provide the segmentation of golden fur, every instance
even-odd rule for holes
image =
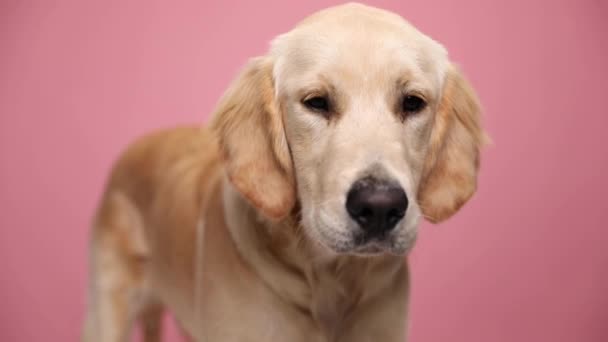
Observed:
[[[150,134],[131,145],[114,166],[94,221],[91,243],[91,275],[89,307],[83,341],[125,341],[135,320],[142,321],[145,341],[160,340],[160,316],[165,308],[172,312],[185,332],[198,341],[268,341],[311,342],[404,341],[407,329],[408,275],[405,253],[413,246],[419,215],[438,223],[455,213],[475,192],[480,148],[485,138],[480,125],[478,101],[471,87],[447,58],[444,49],[392,13],[352,3],[322,11],[304,20],[292,32],[278,37],[268,55],[253,59],[224,95],[209,127],[183,127]],[[345,188],[362,172],[379,172],[393,175],[415,201],[398,227],[392,244],[385,252],[362,255],[346,237],[352,226],[342,213]],[[337,115],[329,120],[302,109],[301,96],[320,91],[336,98]],[[392,88],[396,86],[422,94],[429,106],[411,119],[392,113],[401,90]],[[397,40],[409,42],[408,51],[418,54],[418,60],[404,54],[401,60],[390,60],[384,46]],[[352,48],[326,51],[305,48],[323,39],[337,45],[346,37]],[[378,35],[386,38],[382,46],[376,44]],[[361,22],[368,24],[362,32],[357,31]],[[364,83],[358,70],[367,70]],[[391,73],[402,67],[400,76]]]

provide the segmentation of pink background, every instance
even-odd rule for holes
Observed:
[[[414,278],[411,317],[411,341],[553,341],[608,342],[608,193],[607,107],[608,89],[608,4],[602,0],[490,1],[411,0],[369,2],[402,14],[421,29],[444,44],[475,86],[485,107],[485,125],[496,144],[485,150],[478,195],[453,219],[439,226],[423,225],[421,239],[411,258]],[[77,341],[84,310],[88,225],[110,164],[129,140],[151,129],[189,122],[204,121],[224,89],[247,58],[265,52],[268,41],[311,12],[330,5],[333,1],[267,1],[254,3],[249,1],[56,1],[1,0],[0,9],[0,341]]]

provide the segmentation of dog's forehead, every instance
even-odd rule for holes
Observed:
[[[440,87],[448,64],[447,53],[441,45],[422,33],[398,15],[383,10],[356,4],[348,4],[327,9],[314,14],[300,23],[291,31],[278,37],[273,41],[271,53],[275,60],[274,78],[282,83],[300,78],[312,77],[316,74],[339,73],[341,77],[354,75],[368,79],[373,77],[401,73],[407,73],[425,78],[434,86]]]

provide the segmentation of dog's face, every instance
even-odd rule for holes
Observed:
[[[372,254],[386,252],[397,254],[404,253],[414,244],[419,218],[424,215],[433,222],[445,219],[458,209],[474,192],[482,133],[478,123],[479,112],[475,95],[448,60],[444,49],[395,14],[359,5],[345,5],[319,12],[307,19],[290,32],[276,39],[268,56],[255,60],[227,94],[222,103],[215,124],[227,162],[227,172],[237,189],[267,216],[278,219],[290,213],[296,200],[300,202],[303,231],[324,250],[337,253]]]

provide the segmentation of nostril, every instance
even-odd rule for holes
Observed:
[[[389,224],[393,225],[403,218],[404,214],[404,212],[396,208],[393,208],[389,210],[387,214],[387,220]]]
[[[391,208],[393,209],[390,209],[387,215],[390,218],[394,218],[399,219],[403,217],[404,216],[404,212],[396,208]]]
[[[364,207],[358,215],[359,218],[364,219],[369,219],[373,214],[373,213],[372,209],[368,208],[369,207]]]
[[[358,213],[353,215],[351,212],[351,217],[360,225],[365,226],[370,224],[373,219],[374,213],[373,215],[373,211],[369,208],[364,208]]]
[[[388,211],[387,216],[390,217],[395,217],[399,216],[398,210],[396,208],[392,208]]]
[[[362,207],[354,206],[350,205],[352,206],[347,206],[348,211],[351,217],[360,224],[363,225],[367,224],[372,220],[374,215],[374,211],[369,207]]]

